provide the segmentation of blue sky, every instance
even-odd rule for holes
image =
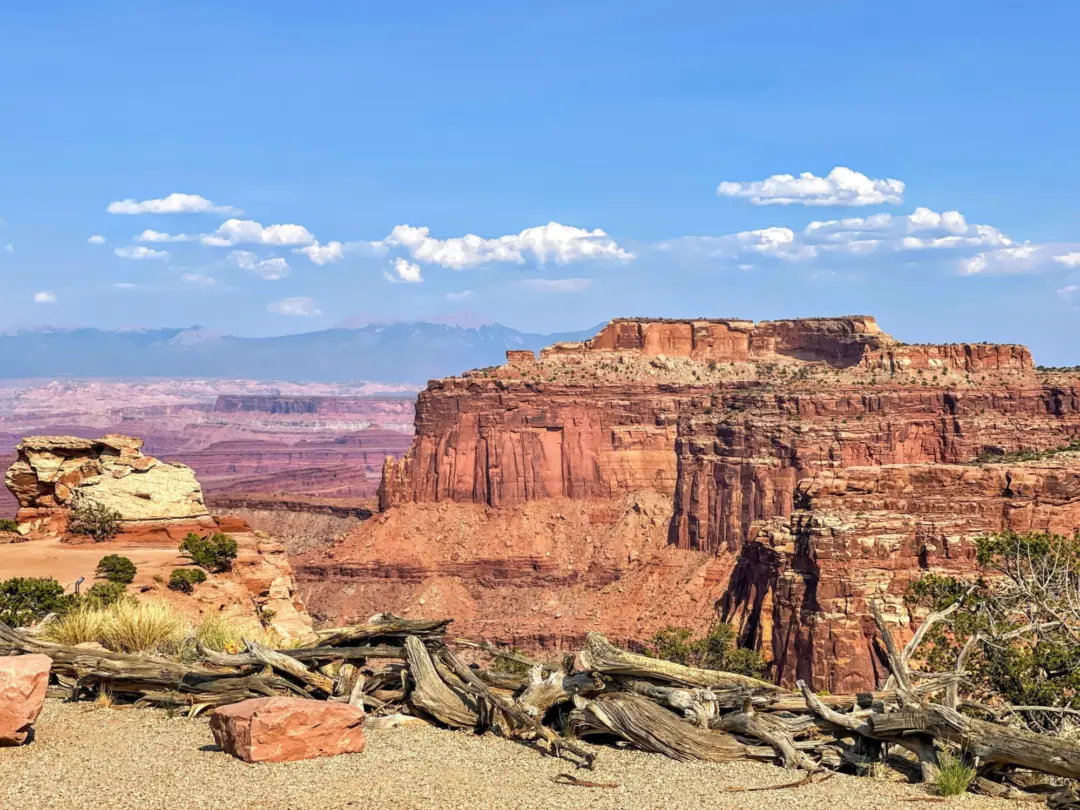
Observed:
[[[115,327],[195,324],[247,336],[307,331],[354,319],[453,317],[461,309],[522,329],[551,331],[586,327],[618,315],[779,317],[874,313],[888,331],[908,341],[991,340],[1028,342],[1043,363],[1079,363],[1080,249],[1078,55],[1075,42],[1080,6],[1065,2],[844,3],[550,2],[99,3],[3,4],[0,14],[0,322]],[[817,179],[753,184],[805,172]]]

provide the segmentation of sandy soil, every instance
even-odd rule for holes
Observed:
[[[0,547],[0,579],[11,577],[53,577],[70,592],[79,576],[86,577],[82,587],[83,592],[94,584],[96,566],[102,557],[115,553],[129,558],[137,567],[135,587],[152,584],[152,576],[191,562],[180,555],[176,544],[157,546],[137,546],[112,543],[65,544],[55,540],[36,540],[28,542],[10,544]]]
[[[227,756],[214,745],[206,719],[169,718],[164,712],[65,704],[50,699],[38,723],[36,741],[22,748],[0,749],[0,807],[69,810],[92,807],[186,810],[320,810],[355,807],[401,810],[419,808],[576,809],[778,808],[836,810],[917,807],[927,795],[920,787],[878,779],[837,776],[810,786],[766,792],[726,792],[726,787],[775,785],[792,781],[802,775],[764,764],[746,763],[724,764],[678,763],[656,755],[602,748],[595,772],[577,772],[580,778],[618,784],[617,788],[588,788],[557,785],[551,778],[573,769],[524,745],[494,738],[422,727],[370,732],[365,753],[296,763],[249,765]],[[1011,804],[970,795],[935,803],[934,807],[1004,810]]]

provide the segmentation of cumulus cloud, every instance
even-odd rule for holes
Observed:
[[[134,260],[168,259],[170,255],[167,251],[152,249],[140,245],[118,248],[114,249],[114,254],[119,257]]]
[[[14,253],[15,249],[14,245],[9,243],[9,244],[5,245],[5,249],[4,247],[5,252],[10,253]]]
[[[1053,260],[1067,267],[1073,268],[1080,267],[1080,251],[1076,251],[1060,255],[1053,256]]]
[[[253,273],[266,280],[278,280],[288,275],[291,270],[290,266],[284,258],[276,258],[260,259],[254,252],[235,250],[230,252],[230,258],[239,268]]]
[[[449,292],[445,294],[445,298],[449,301],[454,302],[461,302],[471,298],[475,295],[472,290],[464,290],[457,292]]]
[[[170,234],[150,229],[146,229],[141,233],[135,236],[134,241],[139,242],[160,243],[193,241],[196,237],[185,234]]]
[[[239,244],[259,244],[284,246],[313,244],[315,240],[313,235],[303,226],[295,224],[277,224],[264,227],[258,221],[233,219],[225,220],[213,234],[203,234],[199,239],[204,245],[222,247],[228,247]]]
[[[90,236],[87,240],[89,244],[98,245],[106,244],[106,239],[103,235],[95,234]]]
[[[730,181],[720,182],[717,191],[718,196],[748,199],[754,205],[856,206],[902,202],[905,185],[902,181],[890,178],[874,179],[845,167],[837,166],[825,177],[819,177],[809,172],[803,172],[798,177],[788,174],[777,174],[760,181],[734,182]]]
[[[242,210],[226,205],[218,205],[200,195],[195,194],[173,193],[161,199],[150,199],[139,201],[130,198],[110,203],[106,210],[113,214],[126,214],[130,215],[143,214],[211,213],[240,214]]]
[[[420,283],[424,280],[421,275],[421,268],[417,264],[409,262],[406,259],[398,257],[392,261],[393,275],[388,271],[384,271],[384,277],[388,280],[393,282],[410,283]]]
[[[366,241],[340,242],[335,240],[323,245],[316,241],[314,243],[300,248],[294,248],[293,252],[305,254],[312,262],[320,266],[340,262],[348,253],[357,253],[371,255],[381,255],[386,253],[386,245],[379,241],[372,242]]]
[[[960,261],[960,272],[965,275],[1021,273],[1036,272],[1045,266],[1044,249],[1037,245],[1023,244],[1017,246],[982,252]]]
[[[591,283],[589,279],[581,278],[570,278],[568,279],[529,279],[521,281],[521,285],[530,289],[542,292],[557,293],[565,293],[580,292],[588,289]]]
[[[293,297],[279,300],[268,304],[267,310],[272,313],[289,316],[316,316],[322,314],[315,300],[309,297]]]
[[[1056,294],[1063,299],[1070,300],[1074,294],[1080,291],[1080,286],[1074,284],[1070,284],[1056,291]]]
[[[138,287],[138,285],[134,283],[128,282],[117,282],[112,285],[114,289],[120,289],[124,290],[129,289],[134,289]]]
[[[212,277],[197,273],[185,273],[180,276],[183,283],[202,286],[214,286],[217,284],[216,280]]]
[[[625,250],[600,229],[590,231],[553,222],[546,225],[528,228],[519,233],[488,239],[473,234],[446,239],[437,239],[431,236],[429,228],[397,225],[383,241],[386,246],[404,248],[415,260],[457,270],[492,262],[524,263],[529,257],[539,262],[553,261],[560,264],[585,259],[611,259],[628,260],[633,258],[633,254]]]
[[[56,295],[52,292],[48,291],[42,291],[34,294],[34,302],[40,304],[49,304],[56,303],[57,299]]]

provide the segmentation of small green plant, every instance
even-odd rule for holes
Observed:
[[[18,523],[14,519],[6,518],[0,518],[0,532],[16,532],[18,529]]]
[[[957,796],[965,793],[976,776],[976,770],[967,764],[962,759],[944,751],[938,758],[938,771],[935,777],[935,784],[940,796]]]
[[[725,671],[755,677],[762,677],[768,666],[759,652],[737,646],[735,630],[730,624],[716,622],[704,637],[695,639],[692,631],[687,628],[668,626],[656,633],[653,640],[653,656],[688,666]]]
[[[119,602],[128,597],[123,582],[111,582],[94,583],[80,600],[80,608],[84,605],[95,608],[107,608]]]
[[[194,586],[206,581],[207,577],[206,573],[202,570],[198,568],[178,568],[172,570],[167,587],[172,590],[187,594],[192,593]]]
[[[211,572],[217,573],[230,570],[233,562],[237,555],[237,543],[231,536],[219,532],[208,536],[202,536],[190,531],[178,548],[182,554],[190,557],[195,564]]]
[[[114,554],[109,554],[100,560],[96,568],[97,576],[106,579],[112,583],[129,584],[134,580],[136,573],[136,566],[129,558]]]
[[[117,511],[103,504],[89,500],[83,500],[73,509],[67,530],[73,534],[89,536],[96,542],[103,542],[114,538],[119,532],[123,516]]]
[[[0,622],[13,627],[27,626],[38,621],[50,613],[63,614],[73,608],[78,600],[73,594],[64,594],[64,588],[53,578],[32,578],[14,577],[0,582]]]

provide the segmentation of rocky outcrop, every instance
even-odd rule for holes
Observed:
[[[273,697],[247,700],[216,709],[210,716],[210,728],[216,742],[225,752],[246,762],[285,762],[362,752],[365,746],[365,737],[362,727],[366,714],[360,709],[347,704],[283,697]]]
[[[401,586],[377,586],[384,604],[364,608],[397,610],[399,602],[415,607],[416,582],[439,581],[440,592],[465,590],[477,607],[474,620],[505,634],[522,619],[523,602],[481,599],[467,576],[491,583],[487,593],[502,593],[502,574],[533,594],[523,562],[544,554],[535,574],[547,586],[540,604],[562,605],[575,554],[587,559],[579,538],[598,534],[577,523],[577,548],[561,563],[543,540],[526,541],[514,527],[538,503],[560,512],[615,510],[609,525],[619,525],[618,507],[648,492],[667,503],[666,542],[672,551],[716,560],[704,586],[656,577],[665,587],[649,594],[667,607],[681,587],[696,591],[698,616],[663,622],[653,605],[627,597],[623,612],[649,619],[633,623],[606,605],[596,616],[600,629],[645,638],[665,622],[701,627],[713,619],[713,594],[748,642],[773,656],[775,676],[788,683],[800,676],[830,690],[870,687],[879,670],[863,631],[869,597],[885,595],[902,632],[910,621],[897,600],[907,580],[935,565],[947,542],[970,543],[974,533],[1017,524],[1026,513],[1032,528],[1080,526],[1080,517],[1069,504],[1051,505],[1046,492],[1070,492],[1067,474],[1078,462],[1063,453],[1056,472],[987,465],[980,460],[1018,451],[1048,455],[1080,434],[1080,374],[1036,370],[1026,347],[988,344],[908,346],[885,334],[871,317],[758,322],[731,319],[686,321],[617,320],[590,341],[552,345],[535,358],[516,352],[505,366],[432,382],[417,400],[415,441],[402,460],[385,462],[379,500],[386,518],[361,526],[333,554],[353,566],[327,567],[328,574],[361,583],[381,570]],[[645,574],[630,561],[610,566],[582,592],[602,605],[604,588],[635,583]],[[407,552],[394,538],[421,512],[426,522]],[[1018,482],[1026,475],[1047,475],[1038,498],[1025,500]],[[549,619],[540,641],[555,643],[566,626]],[[838,476],[845,481],[845,500],[825,496]],[[475,507],[502,516],[478,525],[471,516]],[[969,554],[947,564],[971,572]],[[859,507],[849,508],[864,485],[872,489]],[[347,599],[336,595],[329,613],[346,608]],[[536,551],[509,560],[520,543]],[[457,541],[458,558],[445,558],[445,548]],[[911,529],[903,543],[894,537],[904,526]],[[615,533],[605,533],[603,543],[619,543]]]
[[[20,745],[26,743],[43,706],[52,662],[47,655],[0,656],[0,746]]]
[[[5,483],[21,505],[17,519],[22,533],[63,534],[70,511],[82,504],[100,504],[120,514],[127,532],[153,531],[184,532],[212,524],[199,484],[190,468],[178,463],[163,463],[141,453],[142,440],[130,436],[108,435],[100,439],[87,439],[68,436],[28,436],[16,447],[17,457],[6,473]]]

